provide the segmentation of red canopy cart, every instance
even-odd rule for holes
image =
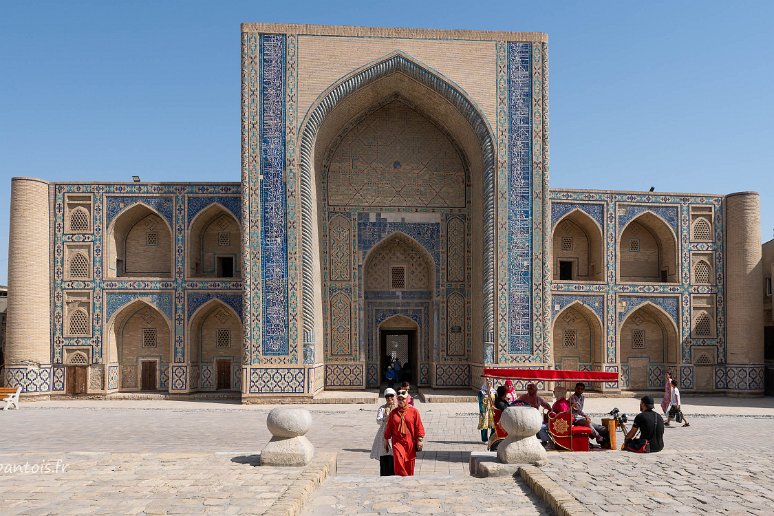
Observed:
[[[619,372],[587,371],[543,369],[498,368],[484,368],[483,376],[492,379],[508,379],[522,381],[586,382],[619,383]],[[557,414],[552,413],[548,414],[548,433],[551,439],[558,448],[575,451],[589,451],[589,437],[591,430],[588,426],[574,425],[571,411]],[[495,425],[496,431],[488,444],[490,450],[496,449],[497,445],[508,435],[499,424],[501,412],[495,408]]]

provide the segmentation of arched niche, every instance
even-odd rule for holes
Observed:
[[[171,323],[163,313],[144,300],[139,299],[128,304],[115,313],[107,325],[106,337],[108,354],[107,359],[110,363],[119,362],[119,391],[159,390],[168,390],[168,371],[173,353],[173,335]]]
[[[676,236],[668,224],[656,215],[650,212],[645,212],[628,223],[623,230],[619,241],[618,264],[619,281],[624,282],[666,282],[673,283],[679,281],[678,248]]]
[[[166,220],[153,209],[142,203],[137,203],[119,213],[107,230],[107,265],[105,273],[108,278],[133,277],[170,278],[174,269],[174,260],[172,231]]]
[[[576,209],[564,216],[556,225],[553,232],[553,280],[558,281],[602,281],[604,277],[604,241],[601,228],[590,216],[581,210]]]
[[[301,131],[301,180],[302,206],[301,212],[303,292],[302,309],[305,334],[322,335],[322,266],[325,262],[324,249],[319,243],[327,222],[326,189],[324,182],[325,160],[354,120],[398,100],[426,119],[452,142],[467,165],[470,181],[468,200],[472,240],[468,245],[472,248],[472,305],[481,307],[472,317],[473,333],[492,336],[494,316],[494,152],[490,128],[478,109],[459,88],[436,73],[400,53],[396,53],[340,79],[321,95],[306,114]],[[385,163],[392,167],[396,160]]]
[[[394,314],[382,321],[365,319],[365,333],[371,336],[375,344],[373,352],[366,357],[367,362],[377,367],[379,378],[383,380],[388,365],[387,352],[393,345],[406,346],[402,358],[409,361],[411,381],[417,383],[419,369],[425,357],[431,357],[430,346],[434,339],[436,312],[434,296],[435,274],[435,265],[431,256],[417,241],[402,233],[392,233],[371,249],[365,259],[363,280],[365,295],[365,310],[368,314],[370,302],[384,309],[392,310]],[[430,313],[424,320],[426,325],[419,324],[416,320],[408,315],[420,302]],[[411,304],[411,309],[403,302],[404,298],[422,300]]]
[[[554,364],[557,369],[572,370],[578,370],[584,366],[588,366],[594,369],[604,362],[604,336],[602,324],[597,315],[588,307],[582,303],[576,301],[558,313],[554,320],[553,327],[553,352]]]
[[[674,370],[678,360],[678,339],[676,325],[664,311],[652,303],[646,303],[629,313],[621,326],[618,340],[620,361],[622,366],[628,366],[629,372],[629,388],[633,390],[645,390],[656,386],[649,385],[649,369],[653,366]]]
[[[200,390],[234,390],[236,386],[235,376],[241,369],[242,343],[242,323],[237,313],[228,305],[216,298],[201,306],[194,314],[190,321],[187,338],[187,356],[192,364],[199,364]]]
[[[198,213],[190,225],[188,237],[187,273],[188,277],[203,278],[241,278],[241,226],[231,212],[219,204],[215,203]]]

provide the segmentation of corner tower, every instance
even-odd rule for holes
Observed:
[[[11,187],[8,277],[8,295],[5,385],[11,387],[22,386],[23,392],[45,394],[50,391],[51,373],[51,328],[50,289],[51,285],[50,266],[49,184],[43,180],[28,178],[13,178]]]
[[[763,286],[762,253],[760,233],[760,195],[756,192],[742,192],[726,195],[726,259],[727,275],[726,279],[727,297],[727,363],[724,369],[720,368],[716,374],[716,388],[744,394],[763,394],[764,385]]]

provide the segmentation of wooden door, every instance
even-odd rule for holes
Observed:
[[[87,366],[68,366],[66,372],[66,394],[72,395],[87,394]]]
[[[141,364],[141,390],[146,391],[157,390],[157,384],[156,380],[157,376],[156,371],[156,361],[143,361]]]
[[[216,362],[217,366],[216,368],[217,380],[217,390],[231,390],[231,361],[227,360],[220,360]]]

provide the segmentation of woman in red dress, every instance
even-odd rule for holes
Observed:
[[[408,392],[401,390],[397,394],[398,408],[391,411],[384,433],[384,443],[385,451],[389,446],[389,440],[392,439],[392,446],[394,462],[394,474],[402,476],[413,476],[417,451],[422,451],[425,432],[421,419],[419,411],[407,403]]]

